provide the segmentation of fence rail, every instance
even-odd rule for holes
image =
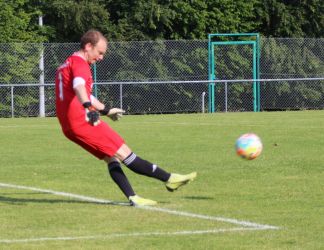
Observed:
[[[257,81],[260,85],[260,97],[261,111],[280,110],[324,109],[324,77],[322,78],[269,79],[260,79],[256,80],[250,79],[223,80],[169,81],[138,81],[116,82],[99,82],[94,85],[94,92],[98,99],[115,107],[119,107],[125,109],[127,114],[183,113],[202,112],[208,111],[208,85],[215,82],[215,104],[216,112],[236,112],[253,111],[253,84]],[[56,116],[55,103],[55,87],[53,83],[37,84],[39,83],[31,83],[29,84],[6,84],[0,85],[0,117],[34,117],[41,116],[43,106],[45,112],[45,116]],[[44,94],[44,103],[46,104],[42,105],[40,96]]]

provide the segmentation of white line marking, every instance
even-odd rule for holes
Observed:
[[[89,201],[89,202],[100,203],[116,205],[120,205],[129,206],[131,205],[128,203],[116,202],[108,200],[94,198],[81,195],[74,194],[70,193],[55,191],[53,190],[43,189],[32,187],[17,185],[2,183],[0,183],[0,187],[7,187],[17,189],[21,189],[35,191],[43,193],[53,194],[53,195],[69,197],[70,198],[74,198],[78,200]]]
[[[149,210],[157,211],[167,213],[181,216],[190,217],[209,220],[229,223],[247,227],[250,227],[264,229],[279,229],[279,227],[269,225],[259,224],[247,221],[243,221],[235,219],[228,218],[222,217],[217,217],[211,216],[192,213],[180,211],[173,210],[165,208],[154,207],[144,206],[135,206],[138,208]],[[129,203],[115,202],[110,200],[102,199],[95,198],[86,196],[63,192],[54,191],[54,190],[43,189],[32,187],[17,185],[2,183],[0,183],[0,187],[6,187],[18,189],[22,189],[35,191],[39,192],[52,194],[54,195],[63,196],[80,200],[92,202],[96,203],[111,204],[116,205],[129,206]]]
[[[162,236],[186,235],[201,234],[213,234],[229,232],[246,231],[265,230],[267,229],[240,227],[236,227],[238,228],[218,229],[204,230],[190,231],[186,231],[164,232],[150,232],[117,234],[116,233],[105,235],[82,236],[68,237],[43,237],[37,238],[15,239],[0,239],[0,243],[8,243],[6,244],[19,243],[39,242],[46,241],[57,241],[80,240],[85,240],[104,239],[108,239],[122,237],[129,237]]]
[[[87,236],[65,237],[44,237],[40,238],[20,239],[15,239],[11,240],[5,239],[0,239],[0,243],[10,243],[29,242],[38,241],[61,240],[95,239],[101,239],[118,237],[141,236],[171,235],[198,234],[216,233],[237,231],[258,230],[276,230],[280,228],[278,227],[269,225],[253,223],[254,222],[244,221],[222,217],[217,217],[173,210],[164,208],[143,206],[136,206],[136,208],[142,209],[162,212],[171,214],[181,216],[196,218],[214,221],[224,222],[237,225],[244,226],[242,227],[223,229],[189,231],[165,232],[132,233],[128,234],[113,234],[107,235]],[[69,193],[56,191],[47,189],[42,189],[33,187],[9,184],[5,183],[0,183],[0,187],[5,187],[9,188],[29,190],[34,191],[72,198],[79,200],[97,203],[117,205],[126,206],[130,206],[130,203],[116,202],[104,199],[99,199],[91,197]]]
[[[166,208],[152,207],[145,206],[139,207],[138,205],[138,208],[142,208],[142,209],[158,211],[162,212],[181,216],[190,217],[196,218],[209,220],[223,222],[234,224],[246,227],[249,227],[261,229],[279,229],[279,227],[268,225],[263,224],[259,224],[247,221],[243,221],[235,219],[221,217],[217,217],[205,215],[191,213],[187,212],[172,210]]]
[[[31,124],[19,125],[15,125],[10,124],[6,125],[0,125],[0,128],[27,128],[25,127],[29,128],[32,127],[34,128],[45,127],[47,128],[51,126],[54,127],[53,124]]]

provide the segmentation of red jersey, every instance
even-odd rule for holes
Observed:
[[[93,82],[92,77],[90,66],[85,59],[80,56],[76,54],[71,55],[73,56],[68,57],[64,63],[59,67],[57,71],[55,80],[56,90],[56,113],[62,127],[63,131],[67,131],[71,129],[79,127],[81,124],[85,123],[85,110],[84,108],[78,99],[73,88],[74,85],[81,82],[85,84],[85,86],[89,99],[92,91]]]
[[[124,141],[109,125],[102,121],[97,126],[93,126],[85,120],[85,109],[78,99],[73,88],[79,84],[84,84],[90,101],[93,83],[90,66],[83,58],[76,54],[73,54],[58,68],[55,81],[56,89],[56,112],[65,136],[82,147],[89,152],[100,159],[102,159],[106,156],[113,156],[124,143]]]

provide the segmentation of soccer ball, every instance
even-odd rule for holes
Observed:
[[[236,153],[241,157],[248,160],[252,160],[256,158],[261,154],[263,147],[262,143],[259,137],[255,134],[251,133],[247,133],[240,136],[236,141],[235,147],[236,149]]]

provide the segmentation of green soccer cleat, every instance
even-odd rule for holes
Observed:
[[[172,173],[169,179],[165,184],[168,191],[172,192],[176,190],[180,187],[192,181],[196,178],[197,174],[196,172],[193,172],[187,175],[183,175],[177,174]]]
[[[131,196],[130,195],[129,200],[132,206],[153,206],[157,204],[157,202],[152,200],[143,198],[137,195],[133,195],[135,196]]]

